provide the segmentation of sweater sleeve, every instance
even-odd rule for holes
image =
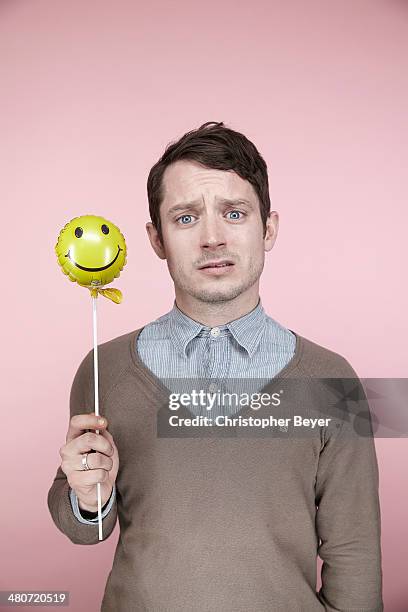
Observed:
[[[69,538],[74,544],[96,544],[100,542],[98,535],[98,522],[82,522],[75,516],[71,502],[70,487],[65,474],[59,465],[47,498],[48,507],[52,518],[57,528]],[[89,351],[79,366],[73,380],[70,395],[70,418],[75,414],[81,414],[94,411],[93,351]],[[117,497],[112,495],[113,501],[109,511],[102,520],[102,530],[104,541],[113,532],[117,519]]]
[[[382,590],[380,505],[378,491],[379,477],[371,417],[367,399],[356,373],[352,370],[354,390],[353,400],[346,398],[344,403],[345,409],[336,433],[332,433],[325,441],[319,457],[315,486],[316,516],[316,528],[319,539],[318,553],[322,560],[322,586],[318,595],[327,612],[379,612],[383,611]]]
[[[86,524],[93,524],[98,523],[98,513],[86,511],[80,508],[77,496],[74,490],[71,488],[69,489],[71,504],[74,514],[79,521]],[[114,483],[113,488],[111,495],[109,499],[103,507],[101,512],[102,520],[109,513],[113,505],[115,498],[115,485]]]

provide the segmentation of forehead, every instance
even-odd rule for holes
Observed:
[[[179,160],[166,168],[163,177],[163,205],[173,203],[177,200],[194,199],[203,195],[230,198],[245,198],[249,200],[256,201],[257,197],[253,186],[233,171],[227,171],[207,168],[196,162],[187,160]]]

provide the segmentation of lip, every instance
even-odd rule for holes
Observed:
[[[204,266],[200,266],[199,269],[203,269],[204,267],[213,266],[224,264],[228,264],[233,265],[233,263],[232,261],[227,259],[222,259],[224,260],[212,260],[202,265]]]
[[[206,267],[199,267],[199,271],[209,275],[216,275],[216,276],[225,274],[229,272],[233,269],[234,265],[230,260],[220,260],[216,261],[210,261],[203,265]],[[219,265],[221,264],[230,264],[228,265]]]

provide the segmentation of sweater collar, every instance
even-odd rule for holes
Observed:
[[[243,316],[228,323],[216,327],[220,330],[220,335],[227,335],[231,334],[240,346],[252,357],[258,346],[263,332],[264,332],[267,317],[259,298],[257,306],[251,311]],[[168,316],[168,327],[169,335],[175,347],[182,355],[187,356],[186,350],[189,343],[192,339],[198,336],[208,336],[212,328],[194,320],[179,309],[175,300],[174,305]]]

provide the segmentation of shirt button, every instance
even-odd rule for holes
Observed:
[[[220,333],[220,331],[219,327],[213,327],[210,332],[212,337],[218,337]]]
[[[217,384],[213,383],[212,383],[208,386],[208,390],[211,392],[216,392],[218,388]]]

